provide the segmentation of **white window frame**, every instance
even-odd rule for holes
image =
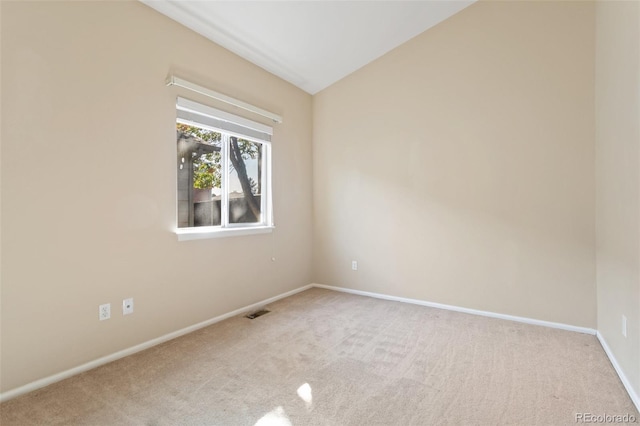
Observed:
[[[176,225],[175,232],[179,241],[237,236],[270,233],[275,228],[273,220],[272,185],[271,137],[273,133],[272,127],[259,123],[186,99],[178,97],[176,104],[177,112],[176,122],[218,132],[222,135],[222,173],[221,186],[221,222],[220,226],[177,227],[177,207],[176,211]],[[229,149],[229,136],[239,137],[243,139],[262,144],[263,149],[262,156],[263,160],[262,173],[263,190],[261,196],[261,211],[262,221],[257,223],[229,223],[229,199],[228,180],[230,168]],[[178,202],[176,186],[176,207]]]

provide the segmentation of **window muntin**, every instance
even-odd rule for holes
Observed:
[[[177,125],[177,217],[177,226],[179,231],[202,229],[210,230],[231,228],[236,229],[271,226],[270,161],[270,142],[254,137],[262,133],[199,111],[185,111],[181,106],[179,98]],[[216,110],[203,106],[207,113]],[[192,109],[195,103],[187,101]],[[265,126],[257,123],[254,127]]]

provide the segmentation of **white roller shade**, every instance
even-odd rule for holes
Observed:
[[[212,129],[231,134],[238,137],[266,142],[270,142],[273,134],[273,128],[269,126],[214,108],[186,99],[178,97],[176,106],[178,121],[188,124],[203,125]]]

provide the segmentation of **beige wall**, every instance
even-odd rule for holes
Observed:
[[[5,391],[311,282],[311,96],[206,40],[138,2],[2,2],[2,60],[2,342],[1,389]],[[175,120],[175,96],[189,94],[163,85],[169,70],[284,116],[284,124],[276,126],[273,145],[275,217],[277,228],[273,234],[179,243],[172,231],[176,221]],[[119,305],[124,297],[135,298],[135,314],[123,318]],[[98,304],[112,303],[112,320],[98,322]]]
[[[635,390],[636,394],[640,395],[640,45],[640,2],[598,2],[596,26],[596,173],[597,264],[598,330],[605,339]],[[621,329],[622,315],[626,315],[628,323],[627,338],[623,337]]]
[[[316,95],[313,100],[314,182],[314,282],[582,326],[596,327],[594,188],[594,4],[581,2],[478,2]],[[359,271],[351,271],[351,259],[359,261]]]
[[[479,2],[315,96],[312,109],[310,96],[138,3],[0,2],[2,75],[1,150],[1,391],[5,391],[311,282],[322,283],[588,327],[598,326],[636,390],[640,392],[640,210],[639,87],[639,3]],[[163,86],[169,70],[285,116],[274,137],[274,186],[276,230],[274,234],[179,243],[171,231],[175,224],[174,101],[180,90]],[[118,306],[124,297],[135,297],[136,314],[122,318]],[[97,321],[97,305],[111,302],[112,320]],[[629,318],[628,339],[620,334],[620,315]],[[359,260],[359,271],[350,271],[351,260]],[[597,230],[597,311],[596,306],[596,226]],[[312,235],[315,263],[311,271]],[[312,119],[314,147],[311,157]]]

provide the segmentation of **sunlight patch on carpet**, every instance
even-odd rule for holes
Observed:
[[[278,407],[271,411],[266,414],[256,422],[254,426],[292,426],[291,422],[287,416],[282,406],[278,406]]]
[[[312,408],[312,391],[311,386],[307,383],[305,383],[298,388],[297,391],[298,396],[305,402],[307,408],[310,409]]]

